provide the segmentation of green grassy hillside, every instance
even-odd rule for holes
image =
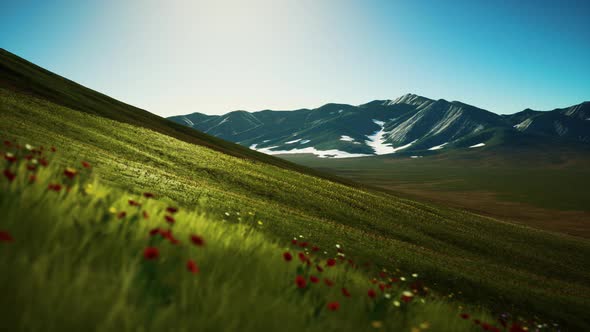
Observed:
[[[395,271],[381,271],[375,267],[354,266],[346,260],[354,257],[354,253],[335,245],[317,250],[312,242],[302,247],[310,239],[298,237],[296,243],[273,241],[255,229],[262,227],[250,214],[244,214],[241,222],[229,225],[220,219],[177,208],[148,195],[134,194],[103,185],[94,180],[88,168],[70,169],[67,177],[63,167],[50,159],[61,154],[46,150],[42,158],[48,162],[48,167],[38,166],[33,171],[26,167],[34,164],[22,158],[22,151],[10,149],[19,158],[8,167],[17,176],[10,181],[0,181],[0,210],[5,218],[0,227],[0,263],[3,268],[0,278],[0,304],[3,320],[2,329],[8,331],[203,331],[372,331],[379,330],[412,331],[431,330],[468,331],[479,330],[476,319],[490,326],[501,326],[489,312],[448,300],[439,294],[432,294],[417,274]],[[506,326],[528,324],[512,317],[505,317]],[[65,183],[62,188],[56,189],[55,183]],[[460,317],[469,314],[469,320]]]
[[[349,185],[356,185],[344,179],[332,177],[284,160],[270,157],[252,150],[191,129],[146,111],[114,99],[98,92],[94,91],[33,64],[5,50],[0,47],[0,87],[38,97],[72,109],[148,129],[176,138],[182,141],[207,147],[236,157],[258,161],[277,166],[331,179],[333,181],[341,181]]]
[[[352,187],[285,168],[274,157],[269,165],[264,159],[238,157],[230,151],[224,153],[221,145],[211,149],[209,145],[171,136],[159,130],[138,126],[90,111],[81,111],[65,106],[66,102],[55,102],[59,95],[46,100],[18,90],[18,85],[13,84],[10,89],[0,88],[0,136],[35,146],[55,146],[61,155],[55,162],[64,166],[78,164],[81,159],[91,162],[95,172],[107,186],[129,191],[135,197],[142,192],[150,191],[184,208],[207,212],[208,218],[225,223],[251,223],[265,237],[282,244],[299,235],[322,248],[333,248],[337,243],[353,254],[356,262],[368,262],[379,269],[404,273],[418,273],[435,291],[471,305],[482,305],[498,313],[507,311],[528,316],[538,315],[544,320],[555,319],[576,328],[588,328],[590,324],[586,316],[589,309],[590,271],[586,259],[590,254],[590,245],[587,241],[510,224],[453,209],[420,203],[380,192]],[[1,195],[3,210],[12,213],[15,202],[12,191],[3,189]],[[44,205],[35,207],[26,201],[29,196],[20,196],[27,213],[42,214]],[[34,225],[36,218],[21,216],[3,220],[0,225],[9,230],[16,220],[28,220]],[[238,246],[223,253],[230,256],[240,253]],[[88,98],[102,99],[100,94],[91,94]],[[6,251],[0,251],[4,255],[13,255]]]

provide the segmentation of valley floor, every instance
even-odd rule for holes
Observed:
[[[590,159],[575,153],[566,152],[549,155],[515,155],[513,151],[502,151],[497,155],[488,153],[478,156],[465,154],[434,156],[417,159],[406,157],[390,157],[343,159],[336,160],[315,158],[308,155],[285,155],[280,157],[332,174],[340,176],[403,196],[468,210],[475,213],[503,220],[522,224],[537,228],[586,238],[590,238],[590,197],[586,194],[590,184]]]

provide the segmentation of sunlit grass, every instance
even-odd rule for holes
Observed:
[[[162,202],[151,193],[133,194],[101,184],[91,174],[91,165],[86,162],[78,168],[65,168],[45,157],[34,154],[31,160],[8,161],[7,170],[15,176],[4,176],[0,182],[0,211],[4,217],[0,229],[11,236],[0,243],[1,293],[0,306],[4,315],[10,318],[2,324],[14,330],[62,331],[67,330],[210,330],[270,331],[274,330],[313,331],[412,330],[469,331],[479,327],[471,322],[471,316],[498,325],[490,315],[481,310],[471,310],[470,320],[461,319],[460,314],[464,312],[459,306],[431,293],[415,273],[382,270],[376,271],[352,260],[355,255],[336,243],[330,248],[319,248],[309,239],[299,236],[285,245],[272,241],[256,229],[257,223],[242,222],[232,223]],[[46,168],[37,163],[41,158],[51,165]]]

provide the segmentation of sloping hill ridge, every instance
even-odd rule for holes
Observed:
[[[32,95],[72,109],[152,130],[178,139],[189,143],[201,145],[237,157],[244,158],[323,177],[353,185],[350,181],[330,176],[284,160],[266,155],[216,137],[199,132],[173,122],[144,110],[122,102],[83,86],[51,72],[0,48],[0,87]]]
[[[399,153],[428,154],[455,149],[474,149],[500,145],[535,146],[559,143],[566,145],[590,143],[590,114],[588,102],[568,108],[545,112],[527,110],[509,116],[496,114],[458,101],[434,100],[413,94],[407,94],[394,100],[376,100],[362,105],[328,104],[316,109],[305,109],[290,111],[276,111],[268,110],[250,113],[243,111],[237,111],[222,115],[207,115],[199,113],[170,117],[171,120],[221,138],[270,154],[312,153],[321,157],[356,157]]]

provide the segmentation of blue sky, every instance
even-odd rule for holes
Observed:
[[[458,100],[499,113],[513,113],[528,107],[543,110],[574,105],[590,98],[590,1],[434,1],[259,0],[245,1],[214,0],[208,1],[52,1],[4,1],[0,6],[0,46],[41,66],[96,90],[163,116],[196,112],[219,114],[234,110],[289,109],[316,107],[329,102],[360,104],[376,99],[392,99],[409,92],[437,99]]]

